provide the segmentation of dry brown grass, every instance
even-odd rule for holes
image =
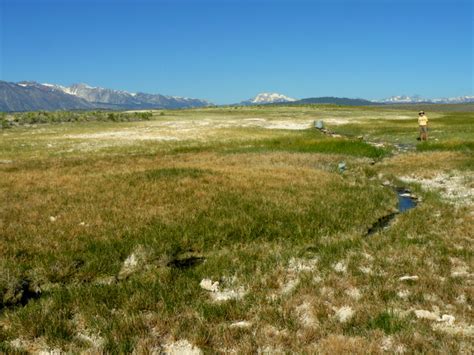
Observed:
[[[0,178],[3,182],[2,197],[8,203],[3,206],[2,217],[4,235],[28,234],[38,244],[46,239],[55,244],[54,238],[43,238],[67,231],[62,237],[73,241],[77,236],[85,231],[97,237],[109,231],[115,233],[136,228],[157,217],[165,219],[185,217],[198,213],[200,208],[209,205],[216,194],[224,190],[244,194],[253,194],[257,190],[270,202],[287,204],[288,208],[301,209],[312,197],[310,187],[316,183],[322,188],[338,177],[315,167],[327,166],[335,160],[321,155],[287,154],[256,154],[222,156],[214,154],[202,153],[175,157],[165,156],[145,159],[127,158],[116,161],[100,160],[84,169],[84,162],[72,167],[64,166],[59,161],[45,169],[40,168],[15,171],[0,172]],[[170,184],[170,179],[145,180],[142,175],[147,172],[166,168],[196,168],[206,172],[199,179],[183,177]],[[50,216],[56,217],[56,221],[50,222]],[[282,185],[290,191],[281,191]]]

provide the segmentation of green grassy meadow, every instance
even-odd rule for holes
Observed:
[[[128,122],[92,121],[33,123],[0,130],[0,344],[0,352],[131,353],[173,353],[180,346],[198,353],[354,353],[469,353],[474,335],[473,314],[473,265],[474,109],[469,105],[435,105],[424,108],[430,120],[429,142],[417,142],[417,107],[343,107],[323,106],[296,106],[229,107],[155,111],[145,120]],[[390,226],[367,237],[368,228],[398,207],[394,187],[407,187],[420,199],[417,207],[396,216]],[[320,118],[337,137],[323,134],[311,125]],[[201,285],[205,278],[220,284],[212,292]],[[343,173],[337,169],[342,161],[347,167]]]

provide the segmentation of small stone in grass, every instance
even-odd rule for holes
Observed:
[[[359,301],[362,297],[362,295],[358,288],[350,288],[345,291],[345,292],[348,296],[357,301],[358,299]]]
[[[455,319],[455,317],[451,315],[445,314],[439,319],[438,318],[438,322],[446,322],[448,324],[452,325],[454,323]]]
[[[452,269],[451,273],[451,277],[465,277],[470,275],[469,270],[468,272],[468,267],[464,265],[460,265],[462,266],[458,266]]]
[[[165,344],[164,347],[164,354],[174,355],[178,355],[178,354],[182,355],[186,354],[187,355],[197,355],[202,354],[202,351],[198,348],[185,339],[174,342],[170,342]]]
[[[335,315],[339,322],[344,323],[350,320],[353,316],[355,312],[354,311],[351,307],[347,306],[343,306],[336,310],[336,314]]]
[[[219,290],[219,283],[218,281],[214,282],[212,280],[208,279],[202,279],[200,283],[200,287],[205,290],[212,292],[218,292]]]
[[[409,290],[402,290],[397,293],[397,296],[403,299],[404,299],[410,296],[410,294],[411,294]]]
[[[138,246],[124,261],[121,269],[118,276],[119,279],[123,279],[138,271],[141,266],[145,264],[147,254],[146,249],[142,246]]]
[[[51,222],[55,222],[57,219],[58,218],[54,216],[50,216],[49,219]]]
[[[336,272],[345,273],[347,270],[347,265],[342,261],[334,265],[333,268]]]
[[[417,318],[426,319],[430,320],[437,321],[439,320],[439,316],[436,313],[425,310],[415,310],[414,312]]]
[[[415,275],[413,276],[406,275],[399,278],[400,281],[415,281],[419,279],[419,277]]]
[[[443,314],[440,318],[437,312],[432,312],[425,310],[414,310],[415,314],[417,318],[426,319],[442,323],[446,323],[446,324],[450,325],[454,324],[455,320],[455,317],[451,315],[447,314]]]
[[[246,328],[251,327],[252,323],[248,321],[237,321],[239,322],[235,322],[230,325],[231,328]]]
[[[241,299],[245,296],[246,292],[243,288],[238,288],[240,289],[233,290],[227,289],[220,291],[213,292],[210,294],[212,299],[215,301],[219,302],[220,301],[237,300]]]
[[[210,294],[211,298],[215,301],[227,301],[232,299],[236,300],[240,299],[244,297],[247,292],[241,287],[237,289],[226,289],[220,290],[218,281],[213,282],[212,280],[208,279],[203,279],[200,283],[200,287],[207,291],[211,292]]]
[[[359,269],[362,273],[367,274],[372,274],[372,269],[369,267],[359,267]]]

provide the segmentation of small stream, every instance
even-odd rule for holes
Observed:
[[[402,187],[396,187],[392,186],[391,188],[396,192],[398,200],[397,210],[379,218],[367,231],[366,236],[369,236],[381,230],[388,228],[393,219],[399,214],[404,212],[417,206],[418,198],[412,194],[409,189]],[[409,152],[415,150],[415,145],[408,143],[396,143],[392,145],[396,150],[397,154]],[[334,137],[340,137],[342,136],[326,128],[322,120],[314,121],[314,127],[322,133]],[[344,163],[339,163],[338,170],[342,173],[346,168]],[[377,147],[384,143],[367,141],[365,142]],[[358,139],[364,140],[362,136],[359,136]],[[347,135],[344,136],[347,137],[354,138]],[[375,160],[372,164],[375,164]]]
[[[393,219],[400,213],[403,213],[410,209],[414,208],[417,204],[417,200],[411,193],[411,191],[405,188],[395,188],[394,190],[396,191],[398,200],[397,212],[393,212],[382,217],[369,228],[367,232],[366,236],[369,236],[381,230],[388,228]]]
[[[410,191],[404,188],[398,188],[396,189],[398,200],[398,209],[400,213],[410,209],[416,207],[417,203],[417,199],[413,197]]]

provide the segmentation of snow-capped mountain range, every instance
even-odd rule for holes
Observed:
[[[73,110],[108,109],[117,110],[140,109],[173,109],[211,106],[212,104],[205,100],[183,97],[144,93],[140,92],[132,93],[125,91],[92,86],[85,84],[75,84],[68,86],[46,83],[41,84],[33,81],[13,82],[0,81],[0,112],[46,110]],[[373,100],[355,99],[336,97],[317,97],[297,99],[281,94],[280,93],[261,93],[250,99],[241,102],[235,105],[296,104],[328,104],[356,106],[402,104],[432,104],[441,103],[445,104],[474,103],[474,96],[465,96],[446,98],[429,99],[418,96],[395,96],[380,100]]]
[[[256,105],[282,103],[292,103],[296,104],[301,103],[301,104],[310,103],[323,103],[340,104],[355,105],[378,104],[405,104],[428,103],[448,104],[463,103],[469,103],[474,102],[474,96],[463,96],[448,98],[438,98],[432,99],[428,98],[424,98],[418,95],[410,96],[403,95],[399,96],[394,96],[379,100],[373,100],[353,99],[329,97],[319,98],[314,98],[296,99],[277,93],[261,93],[252,98],[241,102],[240,105]]]
[[[0,81],[0,110],[11,111],[38,110],[79,109],[95,109],[99,108],[112,109],[155,109],[164,108],[168,109],[199,107],[213,105],[205,100],[174,96],[167,96],[159,94],[137,93],[130,93],[126,91],[91,86],[86,84],[74,84],[70,86],[65,86],[47,83],[39,83],[31,81],[26,81],[15,83]]]
[[[377,103],[394,104],[399,104],[422,103],[442,103],[446,104],[453,103],[469,103],[474,102],[474,96],[463,96],[448,98],[436,98],[432,99],[428,98],[424,98],[418,95],[410,96],[403,95],[401,96],[394,96],[380,100],[373,101]]]
[[[142,106],[158,108],[173,108],[196,107],[213,105],[209,101],[198,99],[176,96],[169,96],[158,94],[152,94],[139,92],[133,93],[121,90],[117,90],[99,87],[94,87],[84,83],[74,84],[68,87],[54,84],[43,83],[43,85],[62,91],[65,93],[79,97],[89,102],[131,106]]]

